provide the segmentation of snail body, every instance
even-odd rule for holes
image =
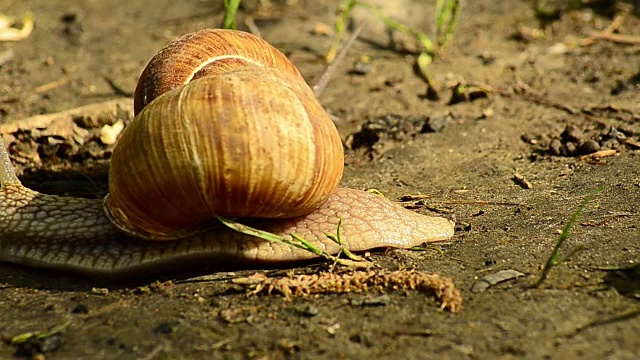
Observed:
[[[217,215],[245,218],[250,225],[284,236],[295,232],[331,253],[340,249],[325,237],[325,233],[335,233],[340,218],[346,245],[354,251],[386,246],[409,247],[426,242],[448,239],[453,235],[453,222],[442,218],[429,217],[409,211],[380,196],[356,190],[336,188],[343,172],[343,149],[338,132],[298,72],[285,56],[262,40],[245,33],[223,30],[203,30],[177,40],[160,51],[143,72],[135,94],[136,117],[123,133],[113,152],[110,174],[109,193],[104,201],[68,198],[41,194],[23,187],[15,176],[4,146],[0,143],[0,260],[48,268],[70,270],[89,275],[121,274],[141,270],[163,270],[165,265],[202,260],[208,263],[222,259],[241,261],[294,261],[314,256],[301,250],[289,249],[240,234],[222,226],[213,218]],[[200,43],[214,38],[228,54],[214,52],[216,44]],[[196,66],[191,69],[169,70],[171,64]],[[198,62],[188,58],[187,49],[196,49]],[[249,59],[255,51],[270,53]],[[155,83],[149,90],[140,84]],[[219,61],[223,69],[212,66]],[[170,73],[169,81],[161,77]]]

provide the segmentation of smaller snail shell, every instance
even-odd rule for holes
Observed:
[[[317,208],[337,186],[343,172],[343,150],[339,135],[332,121],[316,100],[311,90],[298,76],[275,68],[249,66],[220,75],[203,77],[163,94],[145,107],[125,130],[113,153],[109,178],[110,193],[105,200],[106,211],[115,225],[127,233],[150,239],[172,239],[211,220],[214,215],[234,217],[287,218],[306,214]]]
[[[212,76],[250,65],[274,67],[284,70],[304,81],[298,70],[287,58],[284,54],[262,39],[249,33],[239,31],[219,29],[204,29],[199,31],[185,35],[170,43],[159,51],[150,61],[141,74],[134,95],[134,113],[138,114],[144,107],[160,95],[172,89],[204,76]]]

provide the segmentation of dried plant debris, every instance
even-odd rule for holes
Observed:
[[[270,294],[274,291],[281,293],[289,300],[294,296],[306,296],[311,294],[328,293],[365,293],[373,290],[382,291],[390,289],[408,291],[412,290],[433,293],[441,302],[441,308],[454,312],[461,312],[463,301],[461,295],[451,279],[440,275],[412,270],[384,271],[357,271],[340,274],[329,272],[307,275],[295,275],[291,274],[285,277],[277,278],[271,278],[266,275],[257,273],[251,276],[232,280],[234,283],[246,287],[251,295],[263,292]]]
[[[512,181],[524,189],[532,189],[533,185],[522,175],[518,173],[515,173],[512,178]]]
[[[71,163],[92,159],[97,160],[110,158],[113,141],[104,141],[104,127],[120,123],[129,123],[133,116],[127,100],[118,99],[81,107],[57,113],[39,115],[0,125],[0,135],[8,148],[13,161],[17,164],[20,171],[26,169],[40,169],[49,170],[61,166],[67,166]],[[118,134],[112,134],[114,138]]]
[[[493,88],[489,85],[477,82],[469,82],[459,81],[461,82],[456,82],[448,86],[451,90],[451,97],[449,101],[449,105],[457,104],[463,102],[470,102],[479,99],[484,98],[488,98],[493,92]]]
[[[590,133],[584,132],[574,125],[569,124],[565,128],[558,138],[551,140],[548,146],[548,151],[551,155],[573,157],[589,155],[603,151],[618,150],[630,141],[634,142],[630,137],[637,135],[637,132],[627,126],[622,126],[616,127],[612,126],[608,126],[599,131]]]
[[[347,147],[354,150],[363,148],[379,154],[385,151],[383,143],[387,142],[400,143],[414,138],[420,134],[432,132],[439,132],[453,120],[452,114],[447,113],[441,114],[434,114],[427,116],[404,116],[395,114],[391,114],[367,120],[361,125],[359,131],[352,134],[347,138],[346,143]]]
[[[19,41],[27,39],[31,34],[34,28],[34,18],[32,12],[26,12],[21,19],[1,13],[0,14],[0,41]]]

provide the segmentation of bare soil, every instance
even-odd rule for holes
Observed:
[[[320,100],[335,117],[348,149],[343,187],[376,188],[392,198],[423,193],[430,197],[414,204],[417,211],[455,218],[458,225],[453,241],[423,251],[393,250],[372,253],[371,258],[386,269],[410,268],[450,276],[463,293],[465,310],[456,314],[439,310],[435,298],[418,292],[388,291],[384,301],[362,302],[381,293],[317,295],[286,301],[281,295],[250,296],[227,279],[253,274],[255,269],[228,269],[198,281],[184,281],[183,277],[153,279],[141,284],[102,284],[86,279],[0,263],[0,335],[5,338],[70,322],[66,329],[37,343],[31,350],[0,342],[0,359],[39,354],[52,359],[196,359],[200,358],[391,359],[458,358],[637,359],[640,355],[640,280],[636,272],[606,269],[630,267],[640,262],[640,60],[640,46],[601,39],[582,47],[579,41],[605,29],[623,10],[616,6],[626,2],[602,1],[569,9],[569,1],[557,1],[561,9],[556,18],[537,18],[532,1],[477,1],[465,1],[453,41],[430,66],[440,100],[427,100],[425,82],[415,73],[411,42],[393,41],[375,18],[362,13],[368,24]],[[222,12],[220,1],[2,1],[1,10],[16,15],[32,10],[37,26],[27,41],[0,44],[0,50],[13,49],[14,57],[0,67],[0,118],[4,124],[38,114],[50,113],[131,94],[144,64],[164,45],[181,34],[221,24]],[[314,33],[318,23],[333,24],[338,1],[299,1],[266,9],[246,0],[264,38],[288,54],[311,83],[322,73],[330,38]],[[35,149],[20,148],[21,155],[38,150],[37,156],[13,158],[25,183],[43,192],[98,197],[105,193],[107,155],[98,148],[66,159],[38,144]],[[415,28],[432,34],[434,1],[387,1],[383,11]],[[532,288],[560,233],[587,194],[600,187],[604,189],[587,205],[561,250],[560,261],[540,288]],[[453,83],[490,85],[491,94],[455,103],[450,102]],[[492,286],[482,293],[470,291],[478,279],[509,268],[527,275]],[[627,35],[640,34],[638,8],[633,8],[616,31]],[[265,270],[271,276],[315,272],[326,266],[312,262],[281,271]],[[353,68],[363,54],[372,59],[370,72],[358,75]],[[580,158],[598,148],[616,150],[612,157]],[[532,185],[529,189],[513,177],[517,172]]]

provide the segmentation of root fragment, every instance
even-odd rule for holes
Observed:
[[[249,296],[264,292],[270,294],[274,291],[281,293],[289,300],[294,296],[306,296],[311,294],[330,293],[362,293],[374,290],[383,291],[388,289],[409,291],[413,290],[433,293],[441,302],[441,309],[446,309],[454,313],[462,310],[463,300],[459,291],[450,278],[435,274],[412,270],[386,271],[358,271],[341,274],[326,272],[310,275],[292,275],[280,278],[271,278],[263,274],[257,273],[251,276],[232,280],[234,283],[247,287]]]

